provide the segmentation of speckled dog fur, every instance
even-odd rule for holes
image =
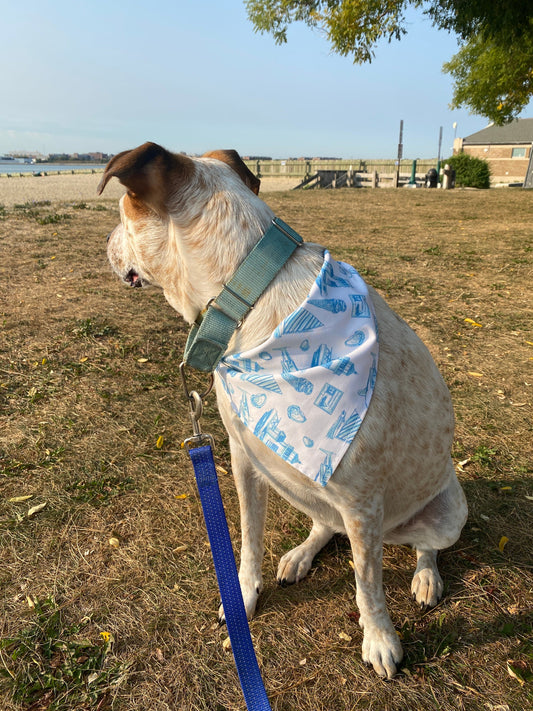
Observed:
[[[450,454],[454,424],[450,394],[426,347],[375,291],[370,289],[379,328],[380,354],[374,394],[362,426],[326,487],[311,481],[272,452],[238,420],[217,381],[218,406],[229,437],[233,470],[240,506],[242,533],[240,579],[247,615],[252,617],[262,586],[263,537],[269,485],[314,521],[308,539],[280,559],[277,579],[284,584],[299,582],[309,571],[314,557],[336,532],[346,533],[352,548],[361,626],[364,630],[362,656],[381,677],[393,677],[404,652],[388,615],[382,584],[382,543],[408,544],[416,550],[417,562],[411,592],[420,606],[435,606],[443,592],[436,561],[438,550],[451,546],[458,538],[467,516],[466,502],[455,473]],[[109,236],[108,253],[111,264],[120,277],[133,286],[157,285],[170,303],[190,324],[220,290],[269,226],[274,213],[257,195],[259,183],[234,151],[218,151],[198,159],[173,154],[155,144],[149,143],[115,157],[108,164],[98,192],[115,176],[129,189],[121,201],[121,223]],[[291,258],[265,292],[229,344],[228,354],[251,348],[265,340],[278,324],[304,300],[323,263],[323,247],[307,241]]]

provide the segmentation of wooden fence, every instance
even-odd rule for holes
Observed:
[[[359,174],[371,174],[376,172],[381,176],[390,175],[390,180],[398,171],[397,161],[391,160],[364,160],[360,159],[344,160],[310,159],[288,160],[244,160],[250,170],[260,178],[274,177],[279,178],[298,178],[302,181],[321,171],[351,172]],[[436,168],[437,159],[417,160],[417,174],[425,175],[430,168]],[[400,174],[411,175],[412,160],[402,160],[399,167]]]

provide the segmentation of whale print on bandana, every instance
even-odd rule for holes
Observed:
[[[367,286],[355,269],[347,264],[333,260],[325,250],[323,266],[304,303],[283,320],[268,339],[255,348],[223,358],[216,370],[233,409],[247,428],[285,461],[313,480],[325,486],[357,433],[369,406],[376,379],[378,359],[377,325]]]

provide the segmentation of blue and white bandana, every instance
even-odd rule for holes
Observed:
[[[223,358],[216,370],[234,410],[246,427],[273,451],[305,475],[325,486],[358,431],[370,403],[376,379],[378,356],[377,324],[367,286],[356,270],[346,263],[335,261],[326,250],[322,268],[304,303],[283,320],[267,340],[255,348]]]

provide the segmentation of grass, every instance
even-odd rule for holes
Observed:
[[[86,617],[79,623],[65,626],[61,609],[51,597],[39,602],[28,597],[27,601],[33,613],[27,627],[12,638],[4,638],[0,643],[4,659],[4,667],[1,671],[13,690],[13,700],[26,708],[49,708],[55,711],[71,711],[75,708],[102,708],[108,696],[108,689],[120,682],[120,675],[126,670],[122,664],[109,662],[113,636],[107,631],[101,632],[96,642],[81,636],[92,624],[91,617]]]
[[[90,711],[244,710],[231,655],[222,647],[227,632],[216,624],[218,593],[192,473],[179,443],[191,430],[177,372],[188,330],[157,291],[124,288],[111,273],[105,257],[105,236],[119,219],[116,203],[41,203],[2,209],[0,244],[5,299],[0,304],[0,571],[0,709],[7,711],[81,710]],[[453,394],[457,421],[453,455],[469,501],[470,515],[459,544],[439,557],[446,595],[435,610],[421,613],[410,601],[409,586],[414,564],[411,550],[387,546],[384,556],[385,590],[392,619],[404,642],[404,671],[391,683],[381,681],[361,663],[355,592],[348,541],[337,536],[318,557],[307,580],[284,590],[274,583],[278,557],[305,537],[310,522],[274,495],[270,500],[264,569],[265,587],[251,631],[274,711],[453,709],[519,711],[533,705],[533,457],[532,430],[533,346],[532,322],[533,193],[524,191],[341,190],[268,194],[265,200],[308,240],[320,240],[337,257],[352,262],[427,342]],[[216,436],[216,462],[228,469],[227,440],[210,397],[201,425]],[[219,477],[233,539],[238,548],[238,509],[230,474]]]

